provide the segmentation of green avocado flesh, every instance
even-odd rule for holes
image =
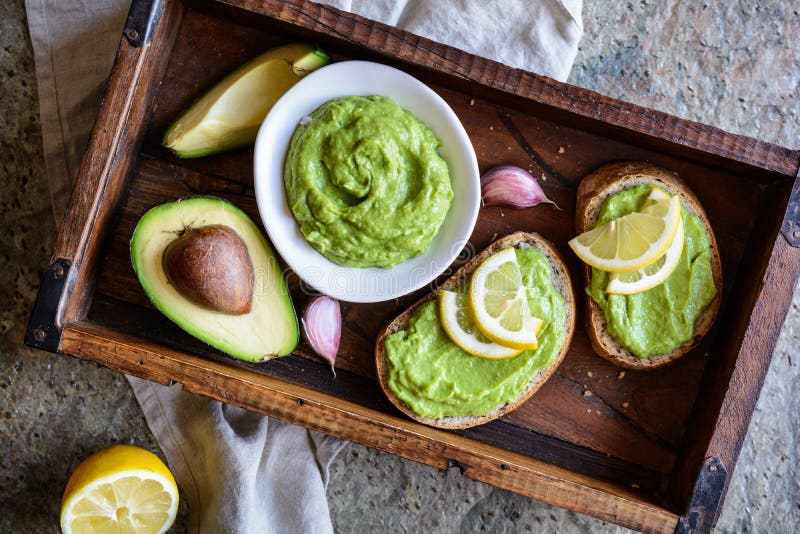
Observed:
[[[246,214],[228,202],[221,199],[206,197],[196,197],[153,207],[141,218],[134,231],[131,242],[131,258],[133,267],[144,290],[156,308],[187,332],[214,347],[239,359],[256,362],[291,353],[299,339],[298,323],[282,272],[272,251],[258,228]],[[232,315],[211,310],[198,305],[184,297],[169,283],[162,264],[164,249],[187,229],[203,227],[210,225],[222,225],[234,230],[246,245],[253,267],[254,279],[253,294],[250,311],[242,315]]]
[[[512,358],[497,360],[489,360],[473,356],[463,351],[451,341],[440,325],[439,309],[436,301],[429,301],[418,308],[412,315],[407,328],[391,335],[385,341],[388,369],[388,386],[393,393],[417,415],[433,419],[449,416],[483,416],[519,398],[537,373],[552,364],[563,345],[566,333],[566,312],[564,299],[552,283],[551,267],[545,255],[532,249],[516,249],[518,263],[528,294],[528,302],[533,315],[544,320],[545,324],[538,337],[539,347],[535,350],[527,350]],[[468,286],[465,282],[457,291],[464,294]]]
[[[592,268],[590,281],[587,292],[603,311],[609,334],[634,355],[642,359],[670,353],[693,338],[696,320],[717,295],[711,263],[711,253],[708,236],[700,219],[682,207],[685,235],[685,241],[682,256],[677,267],[665,282],[649,290],[633,295],[618,295],[605,293],[610,277],[608,273]],[[643,184],[620,192],[608,198],[602,208],[596,225],[600,225],[640,209],[652,190],[651,186]]]
[[[259,127],[274,104],[283,94],[305,75],[329,62],[328,56],[311,45],[303,43],[295,43],[271,49],[246,63],[227,76],[201,97],[167,130],[162,143],[181,158],[199,157],[254,144]]]
[[[440,143],[432,131],[409,112],[402,109],[388,97],[344,97],[327,102],[313,112],[308,123],[301,123],[294,132],[286,157],[284,179],[287,200],[303,234],[311,245],[328,259],[340,265],[355,267],[389,267],[425,252],[441,226],[451,205],[453,193],[447,164],[438,152]]]

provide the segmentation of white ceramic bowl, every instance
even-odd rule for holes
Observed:
[[[474,228],[480,204],[480,187],[477,160],[470,140],[458,118],[445,101],[424,84],[402,71],[377,63],[358,61],[350,61],[331,64],[308,75],[289,90],[273,107],[260,127],[255,146],[255,191],[260,215],[272,243],[288,265],[305,283],[325,294],[347,302],[377,302],[389,300],[409,293],[431,282],[453,262],[467,242]],[[380,95],[388,97],[413,114],[430,128],[441,142],[440,154],[448,162],[454,195],[451,207],[442,226],[425,253],[389,268],[359,268],[339,266],[326,258],[312,247],[303,236],[286,201],[283,177],[284,160],[291,137],[300,120],[331,99],[346,96],[367,96]]]

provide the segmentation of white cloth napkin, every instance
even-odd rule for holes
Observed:
[[[201,533],[235,533],[272,532],[281,533],[333,532],[325,492],[329,464],[345,443],[341,440],[186,392],[178,385],[167,387],[129,376],[128,380],[145,415],[150,428],[167,458],[169,466],[179,484],[182,498],[188,501],[190,516],[189,531]]]
[[[325,494],[329,464],[344,444],[339,440],[184,392],[180,385],[168,387],[128,377],[148,424],[180,486],[182,498],[189,502],[189,532],[333,532]],[[45,162],[55,218],[61,219],[120,38],[130,0],[25,0],[36,67]],[[329,4],[510,65],[562,80],[567,79],[581,35],[581,0],[327,0]]]

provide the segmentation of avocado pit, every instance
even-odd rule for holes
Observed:
[[[246,244],[234,230],[225,225],[210,225],[197,228],[188,228],[176,239],[167,246],[162,257],[163,269],[170,284],[184,297],[198,305],[218,312],[235,315],[245,314],[250,312],[253,293],[254,277],[253,265]]]

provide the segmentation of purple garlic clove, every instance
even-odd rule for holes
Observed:
[[[550,203],[560,210],[557,204],[548,198],[544,193],[541,187],[533,176],[525,170],[515,166],[506,165],[492,168],[483,175],[481,179],[482,198],[485,206],[497,205],[504,205],[519,208],[525,208],[535,206],[541,203]]]
[[[314,298],[307,306],[301,320],[306,339],[316,353],[330,363],[335,378],[335,370],[334,365],[340,344],[342,323],[340,305],[338,301],[327,296],[322,295]]]

